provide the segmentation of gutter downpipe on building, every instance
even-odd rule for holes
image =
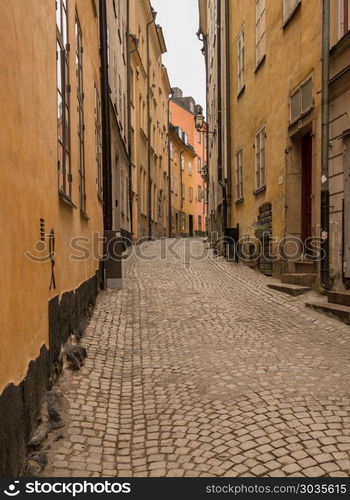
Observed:
[[[148,236],[151,241],[152,237],[152,192],[151,169],[151,125],[150,102],[150,39],[149,41],[150,33],[150,29],[151,25],[155,23],[155,18],[153,12],[152,13],[153,19],[147,23],[147,115],[147,119],[148,149],[148,229]]]
[[[218,21],[217,32],[218,54],[218,115],[218,181],[222,189],[223,203],[223,222],[222,232],[224,235],[225,229],[227,226],[227,190],[226,185],[223,178],[223,167],[222,162],[223,158],[222,149],[223,151],[222,138],[222,76],[221,72],[222,66],[222,44],[221,27],[222,15],[221,2],[219,0],[217,10]]]
[[[131,140],[132,136],[131,129],[132,131],[131,122],[131,56],[137,49],[129,50],[129,44],[130,22],[130,6],[128,1],[127,4],[127,31],[126,35],[127,45],[127,82],[128,116],[128,140],[129,180],[129,201],[130,223],[130,230],[132,241],[134,237],[133,203],[132,196],[132,149],[133,145]]]
[[[169,229],[168,234],[170,239],[172,236],[172,208],[171,187],[172,189],[171,180],[171,175],[172,173],[171,168],[170,147],[170,115],[169,117],[170,111],[170,102],[173,97],[173,91],[172,91],[168,99],[168,182],[169,198],[168,202],[169,206],[168,208],[169,212],[168,219]]]
[[[322,156],[321,179],[321,245],[323,256],[321,260],[321,286],[328,290],[330,289],[329,247],[329,233],[330,227],[329,214],[330,208],[329,185],[329,91],[330,69],[330,0],[323,0],[323,22],[322,65]]]
[[[102,127],[103,163],[103,181],[104,203],[104,230],[112,230],[112,191],[111,155],[111,134],[110,123],[108,77],[108,72],[107,23],[106,0],[100,0],[100,41],[101,47],[100,51],[101,59],[101,73]]]
[[[103,169],[103,207],[104,235],[105,239],[104,246],[103,275],[102,286],[106,289],[110,278],[119,278],[119,273],[114,270],[109,258],[106,259],[108,243],[116,236],[112,231],[113,222],[112,211],[112,179],[111,156],[111,137],[109,93],[108,70],[107,24],[106,0],[99,0],[100,20],[100,47],[101,69],[101,104],[102,126],[102,147]]]

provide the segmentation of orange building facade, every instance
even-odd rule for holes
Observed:
[[[203,109],[196,103],[192,97],[184,97],[180,89],[174,87],[169,109],[169,119],[173,132],[170,136],[170,147],[172,159],[171,164],[173,168],[172,174],[175,187],[179,184],[178,190],[181,200],[180,211],[176,211],[176,207],[173,203],[173,235],[178,234],[185,236],[204,236],[206,232],[207,204],[207,188],[203,173],[205,172],[207,151],[205,129],[198,131],[195,127],[195,115]]]

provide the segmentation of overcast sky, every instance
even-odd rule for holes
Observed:
[[[153,8],[158,12],[157,23],[161,25],[164,32],[168,53],[163,56],[164,63],[168,70],[172,87],[181,87],[185,96],[193,96],[197,103],[202,105],[205,109],[205,73],[204,58],[201,52],[202,44],[196,36],[199,26],[198,0],[151,0]]]

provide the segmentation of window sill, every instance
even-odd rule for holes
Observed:
[[[87,221],[91,220],[90,219],[85,210],[81,208],[80,209],[80,213],[81,217]]]
[[[245,85],[243,85],[241,89],[239,91],[237,95],[237,99],[238,99],[244,94],[245,90]]]
[[[266,185],[265,185],[263,186],[262,186],[253,192],[254,196],[258,196],[260,194],[265,192],[266,190]]]
[[[60,201],[61,201],[65,204],[71,208],[76,209],[77,209],[77,207],[71,200],[63,191],[59,190],[59,197]]]
[[[284,30],[295,15],[301,6],[301,0],[298,1],[298,2],[291,13],[290,13],[284,21],[282,27],[283,31]]]
[[[254,73],[256,74],[262,66],[266,59],[266,53],[259,61],[256,66]]]
[[[240,197],[242,198],[237,199],[235,202],[236,205],[243,204],[244,202],[244,197]]]

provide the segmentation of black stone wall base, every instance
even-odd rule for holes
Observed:
[[[62,346],[72,334],[81,337],[93,310],[100,287],[99,271],[95,276],[85,282],[75,291],[66,292],[61,299],[55,297],[48,303],[49,321],[49,350],[43,346],[37,359],[30,362],[25,379],[17,386],[12,384],[8,385],[0,396],[0,477],[18,477],[24,474],[25,461],[27,452],[27,444],[31,434],[35,428],[40,414],[43,393],[52,387],[60,373],[62,368],[60,356]]]

